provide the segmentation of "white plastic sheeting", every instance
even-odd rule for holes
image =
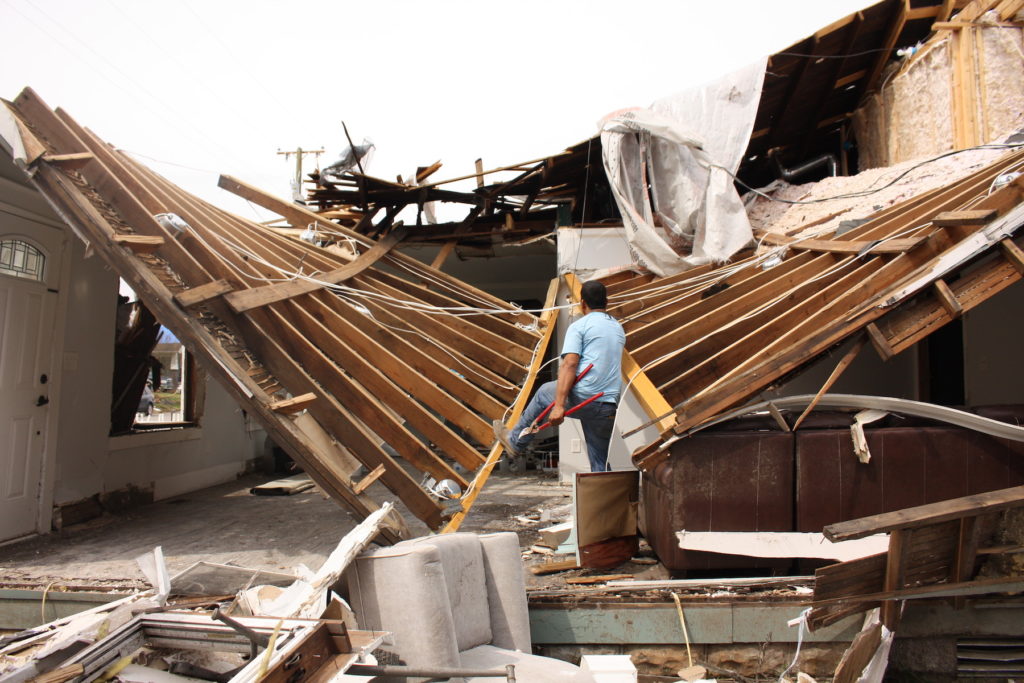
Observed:
[[[736,172],[750,137],[761,93],[766,64],[764,59],[713,82],[657,101],[648,109],[635,108],[612,113],[600,122],[604,167],[623,220],[634,262],[660,276],[670,275],[704,263],[725,261],[753,238],[751,228],[730,174]]]

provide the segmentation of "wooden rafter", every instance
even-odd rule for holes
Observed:
[[[677,417],[677,427],[634,453],[634,463],[647,469],[668,455],[661,445],[742,403],[862,329],[885,359],[1021,278],[1014,261],[1024,235],[1005,238],[1016,230],[1024,204],[1024,188],[1011,184],[988,194],[993,179],[1024,157],[1016,151],[971,176],[878,213],[871,220],[823,244],[828,251],[789,251],[779,264],[763,270],[754,259],[746,269],[734,264],[717,279],[713,271],[646,281],[616,290],[620,314],[627,332],[627,346],[652,383],[672,407],[629,432],[634,433],[671,414]]]
[[[295,226],[317,225],[363,244],[361,254],[351,260],[228,213],[189,194],[108,145],[63,112],[51,110],[29,89],[12,104],[21,148],[37,150],[28,169],[37,188],[176,334],[240,403],[261,421],[274,441],[288,452],[329,495],[362,517],[378,507],[364,492],[376,480],[396,494],[410,511],[434,529],[445,524],[446,509],[409,468],[467,485],[469,480],[454,465],[470,473],[485,464],[480,452],[492,443],[491,424],[526,377],[540,335],[535,317],[393,250],[402,232],[394,230],[379,243],[235,181],[235,190],[275,209]],[[315,283],[270,284],[287,272],[318,273]],[[185,228],[168,228],[153,216],[174,213]],[[393,542],[405,532],[399,520],[383,536]],[[455,306],[475,310],[474,316],[454,316],[445,312]],[[372,473],[357,483],[353,476],[361,464]],[[344,282],[344,297],[322,286]]]

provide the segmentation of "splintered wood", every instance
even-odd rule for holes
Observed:
[[[845,616],[876,607],[881,608],[881,622],[891,630],[895,630],[899,620],[899,601],[912,598],[951,596],[959,603],[967,595],[1019,591],[1024,584],[1024,576],[976,578],[976,563],[980,555],[1012,552],[1013,548],[981,548],[982,542],[993,532],[990,524],[987,534],[982,522],[987,515],[1024,506],[1024,485],[842,522],[825,527],[824,534],[831,541],[853,540],[879,533],[890,533],[888,552],[825,567],[816,571],[813,608],[808,617],[808,626],[814,629],[834,623]]]
[[[35,186],[133,289],[164,325],[168,326],[325,492],[363,518],[379,507],[354,480],[361,464],[373,474],[361,482],[379,481],[401,499],[408,509],[432,528],[442,527],[451,509],[419,484],[421,475],[452,480],[465,490],[493,444],[492,424],[518,396],[545,331],[536,317],[393,250],[405,233],[382,227],[377,241],[324,220],[329,229],[358,245],[358,254],[348,259],[226,212],[191,195],[110,146],[61,111],[54,112],[28,88],[10,106],[23,138],[21,148],[43,150],[27,169]],[[296,205],[270,197],[238,181],[226,180],[233,190],[271,208],[300,228],[322,219]],[[383,530],[388,541],[401,537],[401,527]],[[179,221],[157,220],[157,214],[173,214]]]

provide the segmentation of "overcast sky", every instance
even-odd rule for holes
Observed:
[[[872,3],[867,0],[696,0],[607,2],[550,0],[501,3],[476,0],[441,2],[381,0],[370,2],[168,1],[86,0],[0,0],[0,97],[10,100],[29,85],[52,107],[62,106],[77,120],[190,191],[252,218],[254,210],[215,187],[217,173],[231,174],[286,197],[292,166],[277,150],[325,147],[329,163],[345,147],[342,119],[357,142],[369,136],[377,146],[369,173],[388,179],[441,159],[437,180],[471,173],[477,156],[489,168],[552,154],[595,133],[597,119],[616,109],[641,105],[743,66],[759,56],[776,52],[835,20]]]

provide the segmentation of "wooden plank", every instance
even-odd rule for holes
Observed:
[[[437,457],[405,424],[421,433],[462,466],[472,470],[482,464],[478,452],[449,429],[438,416],[414,400],[375,365],[371,359],[355,352],[306,309],[292,303],[288,311],[276,320],[281,329],[294,329],[297,333],[283,338],[286,344],[291,339],[291,347],[318,382],[326,388],[363,423],[396,449],[408,462],[438,478],[450,478],[464,485],[465,480],[444,461]]]
[[[535,575],[545,575],[570,570],[579,569],[579,566],[575,558],[567,560],[549,562],[534,566],[530,568],[531,573]]]
[[[857,634],[849,647],[844,653],[835,671],[833,683],[855,683],[861,675],[862,671],[872,659],[881,642],[881,623],[875,623],[866,627]]]
[[[685,289],[677,298],[652,307],[644,312],[642,320],[652,319],[639,327],[630,320],[624,325],[629,345],[638,362],[646,362],[662,356],[670,351],[683,348],[688,342],[698,340],[721,325],[735,320],[737,310],[756,310],[807,279],[819,276],[836,263],[835,257],[828,255],[816,257],[808,252],[787,259],[768,272],[750,266],[724,280]]]
[[[316,485],[306,473],[301,474],[272,481],[251,488],[250,493],[254,495],[273,496],[277,496],[294,495],[312,488]]]
[[[792,431],[796,431],[805,419],[818,403],[823,395],[829,390],[834,383],[850,365],[862,349],[866,343],[867,339],[867,335],[860,335],[858,338],[836,366],[833,371],[811,401],[792,426]]]
[[[935,280],[934,286],[935,294],[943,308],[945,309],[951,318],[955,319],[960,317],[963,313],[963,308],[950,288],[943,279]],[[880,331],[878,335],[882,336]]]
[[[939,214],[931,221],[935,225],[941,227],[976,226],[986,225],[997,217],[998,212],[993,209],[981,209],[979,210],[968,210],[946,211]]]
[[[864,78],[868,73],[866,69],[862,69],[839,79],[833,84],[833,89],[840,89]]]
[[[406,226],[397,226],[383,238],[349,264],[328,272],[314,275],[315,281],[299,280],[232,292],[224,297],[235,312],[239,313],[314,291],[332,284],[339,284],[363,272],[374,265],[407,235]]]
[[[366,476],[353,486],[353,492],[359,494],[363,492],[385,473],[385,465],[379,465],[370,472]]]
[[[297,428],[284,419],[279,418],[252,397],[260,391],[258,386],[248,380],[246,374],[232,357],[223,352],[218,342],[202,327],[186,319],[180,319],[180,309],[162,302],[169,302],[172,295],[151,271],[124,261],[117,250],[108,250],[100,232],[104,224],[110,230],[103,217],[77,194],[58,173],[48,178],[44,171],[36,175],[45,196],[66,208],[66,219],[75,220],[81,233],[93,236],[95,248],[106,255],[108,262],[116,265],[115,269],[162,319],[174,325],[175,332],[192,350],[203,358],[207,367],[218,376],[224,387],[244,405],[249,405],[279,445],[286,449],[309,471],[315,472],[325,490],[333,492],[335,498],[363,517],[374,509],[372,502],[364,501],[344,489],[337,488],[331,475],[317,468],[317,447]],[[393,541],[398,537],[388,531],[385,535]]]
[[[871,69],[864,88],[864,94],[871,92],[875,87],[886,64],[893,55],[893,51],[908,19],[909,6],[905,2],[900,4],[899,12],[891,24],[886,38],[880,49],[874,64]]]
[[[419,284],[382,271],[367,273],[363,282],[372,281],[374,287],[402,300],[413,298],[439,309],[442,314],[433,316],[451,330],[443,336],[448,337],[454,332],[486,346],[505,355],[517,364],[525,366],[531,359],[531,349],[539,337],[536,331],[522,328],[506,320],[502,320],[491,314],[461,315],[443,315],[446,307],[456,307],[465,304],[459,299],[449,296],[439,289],[426,289]],[[479,302],[471,302],[473,308],[479,307]]]
[[[1008,238],[1001,240],[1000,245],[1004,256],[1007,260],[1019,274],[1024,275],[1024,252],[1017,246],[1013,240]]]
[[[610,574],[606,575],[601,575],[566,578],[565,583],[569,585],[588,585],[604,583],[611,581],[632,579],[633,574]]]
[[[505,423],[509,427],[514,426],[525,408],[531,395],[541,366],[556,326],[557,312],[555,305],[559,283],[557,277],[550,282],[544,305],[545,310],[540,320],[542,336],[534,353],[534,357],[520,392]],[[484,464],[477,473],[470,486],[464,493],[461,500],[461,509],[454,514],[440,533],[452,533],[457,531],[467,516],[503,452],[503,446],[497,441],[490,451]]]
[[[132,234],[116,234],[113,238],[114,243],[125,247],[138,254],[151,254],[155,252],[164,245],[164,237]]]
[[[261,401],[253,400],[262,390],[208,331],[181,313],[181,309],[167,304],[173,294],[149,270],[138,267],[138,262],[121,259],[119,250],[110,250],[107,254],[116,271],[126,279],[154,311],[201,357],[232,395],[259,417],[277,443],[287,450],[335,499],[364,517],[377,507],[376,503],[353,495],[346,487],[338,485],[346,465],[312,441],[305,430],[268,410]],[[148,172],[120,155],[79,126],[63,112],[52,113],[26,90],[19,99],[32,110],[35,125],[45,126],[48,140],[65,140],[74,149],[84,149],[83,139],[102,164],[89,164],[83,170],[86,180],[105,197],[122,216],[126,216],[134,228],[165,236],[165,231],[152,217],[153,213],[164,211],[167,205],[141,182]],[[51,176],[55,185],[49,187],[57,201],[69,200],[69,213],[80,220],[84,233],[92,235],[91,241],[102,251],[104,235],[112,231],[104,218],[72,188],[60,193],[59,186],[68,186],[59,173]],[[195,284],[208,283],[214,278],[193,260],[192,253],[176,240],[167,239],[167,256],[175,258],[175,267],[180,276]],[[399,538],[390,529],[383,533],[391,542]],[[222,314],[228,311],[226,306],[219,308],[214,304],[215,313]]]
[[[501,414],[506,407],[470,380],[481,379],[470,373],[452,372],[452,358],[431,344],[420,344],[418,337],[414,341],[372,318],[367,321],[367,316],[339,298],[321,293],[317,298],[315,306],[332,308],[337,317],[344,321],[331,326],[335,333],[361,353],[372,354],[383,369],[399,380],[422,375],[433,385],[439,387],[480,414],[491,416]],[[462,428],[467,429],[455,413],[451,413],[454,417],[454,423]],[[400,365],[406,365],[413,371],[405,372]]]
[[[975,562],[978,554],[978,548],[980,537],[980,527],[977,517],[965,517],[960,520],[955,555],[950,580],[954,583],[962,582],[973,578]],[[954,608],[962,609],[965,601],[962,597],[954,598]]]
[[[73,170],[79,169],[96,157],[90,152],[79,152],[81,153],[57,154],[44,154],[42,160],[49,163],[57,165],[64,169]]]
[[[878,321],[878,326],[895,353],[900,353],[922,339],[936,329],[952,320],[945,308],[938,302],[937,297],[922,296],[904,303]],[[957,278],[950,287],[965,313],[1021,279],[1024,268],[1024,263],[1019,273],[1006,261],[994,260],[982,264],[965,276]],[[1016,246],[1012,240],[1003,241]]]
[[[458,242],[458,239],[451,239],[444,243],[438,253],[430,264],[430,267],[436,269],[440,269],[449,256],[454,250]]]
[[[906,12],[905,16],[907,21],[929,18],[939,17],[942,7],[937,5],[935,6],[925,6],[913,8]]]
[[[894,592],[903,588],[905,584],[905,573],[909,538],[913,532],[907,529],[893,529],[890,534],[890,539],[887,557],[885,577],[883,587],[883,592]],[[894,600],[890,600],[883,603],[880,613],[880,621],[891,631],[896,631],[902,606],[900,602]]]
[[[460,355],[472,360],[513,384],[520,382],[526,371],[522,358],[530,351],[491,332],[478,327],[460,317],[436,315],[404,307],[395,318],[395,322],[401,329],[414,330],[428,334],[435,340],[444,340],[447,346],[458,351]],[[404,291],[379,279],[375,282],[363,282],[386,297],[401,298]],[[375,312],[380,311],[380,305],[367,299],[361,303]]]
[[[818,533],[766,531],[735,532],[724,531],[683,531],[676,532],[679,547],[684,550],[702,551],[762,558],[805,558],[828,559],[844,562],[880,553],[887,547],[889,539],[883,534],[856,540],[859,545],[833,544]]]
[[[316,395],[312,393],[306,393],[299,396],[273,402],[268,406],[270,410],[280,414],[289,415],[297,413],[308,408],[308,406],[316,400]]]
[[[381,447],[379,438],[373,435],[345,408],[308,375],[304,366],[314,362],[319,364],[319,369],[327,371],[334,367],[320,352],[279,317],[256,310],[250,317],[236,317],[233,322],[239,327],[249,347],[277,377],[282,378],[293,394],[315,392],[319,400],[310,405],[310,412],[317,422],[358,455],[360,461],[369,466],[393,460]],[[136,176],[147,179],[151,190],[161,193],[161,200],[173,204],[177,212],[198,232],[206,234],[208,239],[220,239],[207,226],[215,225],[222,229],[229,228],[239,219],[200,201],[141,166],[131,165]],[[441,523],[441,508],[403,468],[390,468],[386,482],[389,488],[402,498],[411,511],[429,525],[436,527]],[[347,487],[348,472],[334,472],[324,488],[345,497],[355,497]],[[335,465],[325,454],[311,464],[303,463],[309,473],[317,470],[317,465]],[[253,269],[253,264],[241,259],[235,267]],[[302,366],[294,359],[308,355]],[[224,305],[224,313],[230,321],[230,310]],[[245,224],[247,230],[253,230],[249,224]],[[289,345],[286,349],[278,340]]]
[[[765,233],[764,242],[776,245],[785,245],[797,250],[801,250],[842,254],[859,254],[863,252],[875,254],[899,254],[918,247],[928,238],[924,235],[912,238],[895,238],[882,241],[852,240],[796,239],[773,233]]]
[[[668,400],[696,405],[707,399],[735,404],[743,399],[722,389],[730,381],[740,382],[742,391],[749,391],[749,380],[738,381],[745,373],[775,357],[778,352],[800,346],[800,340],[811,334],[828,328],[828,323],[846,318],[857,304],[887,284],[886,270],[909,256],[905,253],[887,264],[881,258],[872,258],[853,268],[836,267],[817,277],[802,282],[769,305],[746,316],[734,315],[738,319],[705,338],[704,344],[711,347],[705,358],[681,374],[672,373],[669,384],[661,386]],[[680,369],[677,355],[651,369],[659,372]],[[713,345],[717,337],[723,340],[716,352]],[[758,353],[751,353],[751,348],[758,348]]]
[[[661,382],[661,390],[670,402],[680,390],[689,391],[724,374],[726,370],[751,358],[746,346],[756,335],[761,339],[773,339],[784,332],[793,319],[799,319],[818,308],[839,283],[852,278],[847,272],[837,266],[834,255],[821,255],[801,268],[767,281],[763,286],[728,304],[724,291],[721,305],[710,314],[680,324],[677,341],[670,332],[665,338],[636,350],[637,360],[648,367],[648,374]],[[738,315],[740,310],[750,313]]]
[[[347,237],[361,241],[366,238],[354,231],[325,220],[315,213],[294,203],[275,197],[248,184],[228,176],[221,176],[218,182],[219,186],[260,206],[284,218],[293,225],[306,225],[313,222],[325,229],[336,231]],[[398,251],[387,255],[386,261],[393,261],[400,266],[424,273],[448,286],[454,291],[466,291],[466,284],[438,270],[432,270],[417,260]],[[489,294],[474,291],[473,296],[498,308],[508,309],[508,303]],[[510,311],[508,317],[516,322],[528,325],[536,321],[529,313]]]
[[[234,287],[231,283],[223,279],[218,279],[205,284],[190,288],[182,292],[175,294],[174,299],[176,303],[183,308],[190,308],[204,303],[210,300],[232,291]]]
[[[823,531],[826,537],[833,541],[858,538],[876,533],[883,533],[898,529],[913,528],[995,512],[1014,507],[1024,506],[1024,485],[985,493],[972,495],[940,502],[870,516],[826,526]]]

